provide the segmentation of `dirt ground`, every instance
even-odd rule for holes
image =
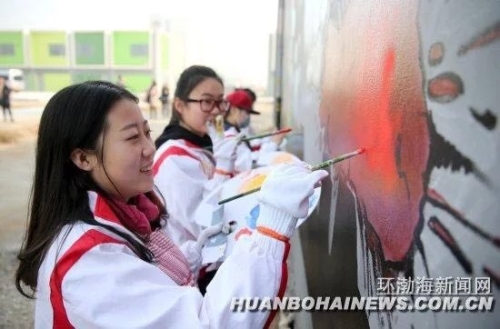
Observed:
[[[26,222],[29,197],[33,173],[35,141],[42,105],[33,103],[33,104],[22,104],[13,110],[15,123],[0,121],[0,231],[0,328],[33,328],[33,302],[21,296],[15,288],[13,275],[17,266],[16,255],[23,237]],[[257,104],[256,109],[262,112],[262,116],[253,116],[252,124],[257,132],[270,130],[272,126],[272,103],[267,103]],[[168,120],[152,120],[151,124],[154,137],[161,133]],[[26,107],[37,106],[39,109],[26,110]],[[148,117],[147,110],[144,116]]]
[[[2,228],[0,232],[0,328],[33,328],[32,318],[33,310],[32,302],[19,294],[15,288],[13,276],[17,265],[16,254],[22,238],[26,220],[29,190],[31,184],[34,153],[34,142],[39,120],[36,116],[29,116],[16,118],[16,110],[14,110],[14,118],[18,119],[13,123],[0,121],[0,224]]]

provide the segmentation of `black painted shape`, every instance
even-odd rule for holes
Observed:
[[[492,113],[489,109],[486,109],[485,113],[481,114],[475,109],[472,107],[470,107],[470,111],[473,117],[487,129],[491,131],[491,130],[495,129],[497,121],[497,119],[496,115]]]

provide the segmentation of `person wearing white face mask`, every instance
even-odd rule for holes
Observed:
[[[270,326],[273,316],[270,312],[233,312],[230,307],[233,297],[274,298],[284,291],[286,284],[286,260],[290,247],[289,240],[295,229],[298,219],[307,216],[309,199],[320,180],[329,174],[322,170],[311,172],[306,163],[282,165],[269,174],[258,197],[261,211],[254,234],[240,238],[210,284],[204,297],[198,289],[187,260],[163,227],[172,219],[167,216],[169,203],[164,204],[155,188],[153,178],[155,150],[148,121],[144,119],[136,97],[125,89],[105,81],[96,81],[69,86],[54,95],[44,109],[39,127],[29,222],[23,245],[18,255],[19,263],[15,280],[18,291],[29,298],[36,298],[34,328],[261,328]],[[231,154],[231,140],[216,148],[215,155]],[[168,182],[183,191],[182,180]]]
[[[252,104],[251,100],[247,93],[241,90],[237,90],[226,96],[226,100],[228,101],[229,105],[228,111],[224,115],[224,137],[233,137],[243,133],[240,127],[241,123],[245,121],[251,114],[261,114],[251,108]],[[252,168],[252,147],[248,141],[244,141],[237,146],[236,157],[234,168],[234,174],[246,171]]]
[[[225,97],[229,104],[229,109],[224,116],[224,133],[225,137],[231,137],[240,134],[246,137],[253,137],[249,125],[251,115],[260,115],[260,112],[254,110],[255,94],[249,89],[237,89]],[[256,139],[249,141],[245,141],[240,144],[237,149],[237,154],[234,169],[236,173],[246,171],[252,168],[254,163],[259,157],[263,153],[276,151],[283,140],[284,134],[277,134],[270,138]]]
[[[285,134],[279,134],[272,136],[259,139],[254,139],[250,141],[250,143],[254,157],[255,160],[258,156],[257,151],[264,153],[265,152],[273,152],[279,150],[285,137]],[[251,116],[248,116],[240,125],[241,130],[245,135],[250,137],[255,135],[255,133],[251,126]],[[248,88],[243,88],[239,89],[247,93],[250,98],[252,102],[251,109],[253,109],[257,100],[256,93],[252,89]]]

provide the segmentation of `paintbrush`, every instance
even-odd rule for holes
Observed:
[[[291,132],[290,131],[293,129],[289,128],[284,128],[286,129],[282,129],[275,132],[267,133],[250,137],[245,137],[240,140],[240,142],[247,142],[254,139],[262,138],[275,135]],[[209,149],[213,147],[211,146],[206,146],[202,148],[205,149]]]
[[[323,169],[328,167],[334,164],[347,159],[364,153],[366,151],[363,147],[354,151],[323,162],[315,166],[310,166],[311,171]],[[231,197],[221,200],[217,203],[220,205],[259,191],[260,191],[260,187],[253,189],[240,194],[235,195]]]
[[[218,137],[223,137],[224,135],[224,120],[223,115],[219,114],[220,115],[217,115],[214,121],[215,130],[216,130]]]
[[[287,133],[291,131],[293,129],[289,128],[285,128],[274,132],[268,133],[263,134],[250,137],[243,138],[241,141],[244,142],[260,138],[263,138],[275,135]]]
[[[313,171],[326,168],[336,163],[358,155],[363,154],[366,150],[365,148],[361,147],[355,151],[348,153],[326,161],[319,164],[315,166],[310,167],[311,171]]]

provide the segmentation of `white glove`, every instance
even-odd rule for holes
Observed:
[[[307,216],[309,207],[309,198],[314,192],[315,186],[324,178],[328,176],[328,172],[324,170],[319,170],[311,172],[309,165],[303,161],[299,163],[289,163],[280,165],[269,174],[265,180],[257,197],[260,202],[260,214],[257,221],[257,225],[273,231],[279,235],[290,238],[294,231],[296,224],[298,218],[303,218]]]
[[[195,245],[196,249],[201,253],[201,251],[203,247],[210,237],[211,237],[221,232],[222,232],[223,227],[223,223],[220,223],[213,226],[208,227],[202,230],[199,235]]]
[[[195,274],[196,278],[198,276],[198,272],[201,267],[202,263],[202,250],[209,238],[219,233],[223,230],[223,223],[221,223],[202,230],[199,235],[197,241],[192,241],[191,243],[182,245],[180,248],[182,252],[188,261],[190,268],[191,272]]]
[[[234,163],[236,159],[236,150],[239,143],[242,137],[242,134],[239,134],[234,137],[230,137],[219,140],[215,142],[213,147],[214,151],[214,157],[216,161],[216,167],[221,170],[232,174],[234,167]]]

